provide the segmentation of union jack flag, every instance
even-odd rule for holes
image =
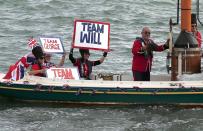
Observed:
[[[35,58],[32,54],[28,54],[24,56],[13,65],[10,66],[8,71],[6,75],[5,75],[3,79],[10,79],[16,81],[22,79],[24,77],[25,69],[27,68],[35,62]]]
[[[31,37],[28,42],[28,46],[33,49],[33,47],[35,47],[37,43],[37,41],[32,37]]]

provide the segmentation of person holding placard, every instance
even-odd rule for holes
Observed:
[[[57,67],[62,67],[64,64],[67,53],[65,52],[62,56],[58,65],[54,64],[56,63],[51,62],[51,60],[52,54],[48,53],[45,53],[45,63],[44,63],[47,69],[48,68],[55,67],[59,68]]]
[[[81,78],[83,78],[89,80],[91,79],[92,67],[100,64],[103,63],[103,62],[105,59],[107,55],[107,52],[104,52],[102,57],[98,60],[94,61],[90,61],[89,58],[90,54],[88,49],[79,49],[79,51],[81,55],[81,57],[79,58],[74,58],[73,55],[73,48],[71,48],[69,56],[70,61],[74,64],[73,65],[77,67]]]

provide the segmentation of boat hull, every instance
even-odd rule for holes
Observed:
[[[0,83],[0,95],[5,97],[18,100],[51,102],[70,103],[84,103],[105,104],[103,103],[110,104],[198,104],[196,105],[203,103],[203,88],[193,88],[195,87],[187,88],[147,88],[149,87],[141,88],[135,87],[131,88],[127,88],[117,87],[116,88],[110,87],[94,87],[72,86],[54,86],[26,84],[18,84],[4,83]]]

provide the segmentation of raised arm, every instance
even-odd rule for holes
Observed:
[[[71,48],[70,51],[69,55],[69,59],[73,64],[77,61],[76,60],[73,56],[73,48]]]
[[[102,58],[101,56],[100,60],[95,61],[93,65],[94,66],[98,65],[102,63],[103,63],[103,62],[107,56],[107,52],[104,52]]]
[[[60,67],[64,65],[65,60],[67,53],[65,52],[62,56],[60,61],[57,67]]]

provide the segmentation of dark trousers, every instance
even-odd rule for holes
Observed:
[[[132,70],[133,74],[134,81],[150,81],[150,71],[142,72],[137,71],[133,71]]]

